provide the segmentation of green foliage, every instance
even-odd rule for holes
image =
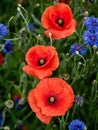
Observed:
[[[53,40],[52,43],[55,47],[58,53],[60,61],[60,65],[58,69],[54,73],[53,71],[53,76],[59,77],[67,81],[72,87],[74,91],[75,95],[79,95],[83,97],[84,101],[82,107],[78,107],[74,104],[72,108],[67,112],[64,118],[60,117],[54,117],[49,125],[46,125],[37,119],[35,113],[32,112],[28,104],[28,93],[31,89],[35,87],[39,81],[38,79],[30,76],[26,74],[22,71],[22,67],[26,64],[25,59],[25,55],[27,51],[30,47],[38,44],[41,45],[51,45],[50,39],[45,36],[40,20],[41,20],[41,16],[45,8],[49,6],[54,4],[53,0],[46,0],[48,1],[40,0],[42,1],[36,0],[30,0],[22,5],[21,12],[17,11],[18,1],[10,0],[0,0],[0,21],[8,25],[9,31],[9,35],[4,39],[0,43],[2,46],[6,39],[11,39],[14,45],[12,54],[4,54],[4,64],[0,66],[0,113],[6,112],[5,113],[4,121],[0,129],[5,126],[9,126],[11,130],[19,130],[21,129],[16,129],[17,124],[20,119],[22,121],[23,125],[27,127],[26,130],[68,130],[68,124],[74,119],[79,119],[83,121],[86,125],[88,130],[98,130],[98,48],[94,49],[95,48],[87,48],[87,53],[84,57],[79,56],[73,57],[69,52],[69,48],[71,44],[76,43],[80,43],[84,45],[82,38],[82,35],[85,29],[83,25],[84,17],[84,12],[88,10],[88,15],[98,17],[98,12],[97,14],[98,6],[98,1],[95,3],[90,3],[89,0],[83,3],[82,0],[72,0],[69,5],[72,8],[73,16],[77,21],[77,32],[67,38],[59,40]],[[16,95],[21,95],[25,100],[25,105],[21,110],[17,110],[15,105],[11,110],[4,105],[7,100],[15,100],[12,98]],[[34,30],[22,31],[27,25],[28,23],[32,23],[34,26]],[[37,38],[40,33],[41,37]],[[3,53],[3,50],[0,51]],[[21,130],[24,130],[22,127]],[[59,122],[63,122],[63,124]]]

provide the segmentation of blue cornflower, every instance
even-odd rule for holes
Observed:
[[[85,123],[77,119],[76,119],[72,121],[71,121],[68,127],[69,130],[86,130],[86,125],[84,124]]]
[[[1,23],[0,24],[0,39],[1,39],[6,36],[8,35],[8,30],[7,26]]]
[[[34,30],[34,25],[31,23],[29,23],[27,29],[31,30],[30,31]]]
[[[23,99],[20,97],[16,97],[14,100],[14,105],[15,105],[17,110],[18,110],[22,109],[25,105],[25,103],[24,99]]]
[[[98,27],[96,27],[95,30],[96,33],[98,33]]]
[[[94,33],[93,33],[89,31],[84,31],[84,33],[82,37],[82,39],[83,39],[85,44],[88,46],[98,46],[98,35],[97,31]]]
[[[98,28],[98,18],[97,18],[93,16],[91,17],[87,17],[85,21],[84,22],[85,27],[86,26],[88,30],[93,31],[94,31],[97,26]]]
[[[81,45],[77,43],[76,44],[72,44],[69,51],[70,51],[70,53],[74,56],[78,55],[76,54],[78,53],[82,55],[85,54],[87,49],[85,48]]]
[[[83,97],[82,97],[78,95],[76,96],[75,97],[74,101],[76,106],[82,106],[83,102]]]
[[[11,54],[12,52],[13,45],[12,41],[8,40],[6,40],[4,44],[4,53],[6,53]]]
[[[2,123],[2,113],[0,113],[0,126]]]

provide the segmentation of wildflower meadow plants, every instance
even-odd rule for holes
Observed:
[[[24,1],[19,0],[18,2],[14,2],[12,7],[8,6],[9,11],[4,13],[2,9],[2,18],[0,22],[0,130],[67,130],[98,130],[98,13],[95,11],[98,10],[98,1],[96,0],[91,1],[79,0],[46,0],[48,1],[40,0],[42,1],[34,0],[22,0]]]

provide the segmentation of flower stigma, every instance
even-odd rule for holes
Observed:
[[[53,104],[56,100],[52,95],[51,98],[50,96],[48,100],[49,102],[49,103]]]
[[[45,64],[46,62],[46,60],[42,58],[41,58],[38,63],[40,66]]]
[[[64,22],[61,18],[59,18],[57,19],[57,23],[59,26],[63,26]]]

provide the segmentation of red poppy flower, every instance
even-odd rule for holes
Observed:
[[[53,35],[51,37],[55,39],[59,39],[64,38],[71,35],[72,33],[76,31],[76,22],[73,18],[71,9],[68,5],[63,3],[59,3],[59,4],[52,6],[51,6],[47,8],[46,9],[43,13],[41,20],[42,26],[46,29],[48,29],[45,32],[45,33],[47,36],[48,38],[50,33]]]
[[[31,108],[36,114],[37,117],[43,122],[47,124],[49,124],[53,116],[60,116],[65,115],[66,111],[71,108],[72,105],[74,100],[74,94],[72,89],[69,84],[68,84],[63,80],[59,78],[45,78],[47,79],[43,79],[37,84],[36,88],[33,89],[29,92],[28,101]]]
[[[27,74],[37,77],[37,78],[42,79],[44,78],[52,75],[52,71],[56,70],[58,68],[59,64],[59,60],[58,55],[54,47],[52,46],[46,46],[39,45],[35,46],[29,49],[27,53],[26,54],[26,62],[29,64],[27,65],[22,68]]]
[[[0,64],[1,66],[4,62],[4,58],[2,53],[0,53]]]

